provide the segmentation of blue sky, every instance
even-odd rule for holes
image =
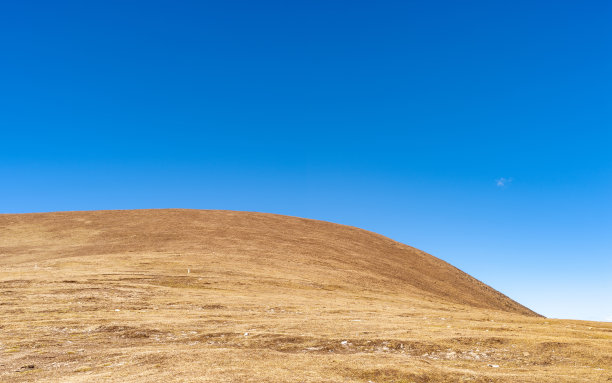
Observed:
[[[611,3],[604,1],[376,1],[127,1],[23,1],[0,3],[0,213],[170,207],[261,211],[327,220],[372,230],[432,253],[548,317],[612,320],[612,44]]]

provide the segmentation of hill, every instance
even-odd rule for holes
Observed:
[[[309,381],[407,382],[444,381],[557,381],[581,376],[596,381],[610,377],[612,325],[590,322],[548,320],[438,258],[380,235],[352,227],[308,219],[253,212],[174,210],[103,211],[0,215],[0,350],[0,381]]]
[[[532,315],[536,315],[531,311],[445,262],[421,251],[374,233],[352,227],[315,220],[261,213],[225,211],[170,210],[136,210],[132,211],[107,211],[12,215],[5,215],[0,218],[0,226],[9,233],[0,244],[4,249],[0,264],[12,264],[29,260],[41,261],[69,257],[104,257],[135,252],[182,258],[179,274],[187,267],[204,273],[229,271],[244,275],[243,283],[262,284],[278,283],[319,285],[334,289],[358,285],[362,290],[375,289],[399,293],[417,298]]]

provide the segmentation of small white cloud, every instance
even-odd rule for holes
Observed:
[[[497,187],[505,187],[509,185],[513,180],[514,179],[510,178],[501,177],[495,181]]]

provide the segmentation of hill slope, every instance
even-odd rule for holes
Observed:
[[[537,315],[528,309],[450,265],[426,253],[374,233],[352,227],[320,221],[262,213],[222,211],[170,210],[138,210],[134,211],[111,211],[73,212],[0,216],[0,230],[6,233],[0,241],[0,264],[78,256],[100,257],[131,252],[178,254],[189,258],[189,267],[194,269],[217,263],[225,263],[225,267],[237,266],[254,283],[257,278],[285,280],[289,278],[315,284],[339,286],[357,285],[363,288],[403,292],[407,295],[484,308],[496,309],[529,315]]]
[[[0,215],[0,382],[312,382],[409,383],[438,382],[612,382],[612,323],[555,320],[541,317],[443,261],[415,249],[367,231],[331,223],[267,214],[220,211],[173,210],[139,210]]]

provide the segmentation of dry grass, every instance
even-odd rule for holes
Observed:
[[[544,319],[441,261],[409,247],[357,229],[314,221],[251,213],[189,211],[151,211],[66,213],[0,216],[0,382],[145,382],[156,381],[207,382],[612,382],[612,323]]]

